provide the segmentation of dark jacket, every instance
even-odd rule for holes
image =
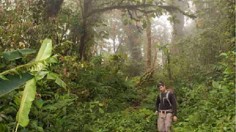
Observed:
[[[161,98],[160,100],[160,96],[159,94],[156,100],[156,110],[158,111],[163,110],[167,110],[172,109],[173,113],[173,116],[176,116],[177,114],[177,104],[175,96],[172,92],[169,92],[168,98],[169,98],[170,103],[168,101],[166,98],[166,96],[167,92],[165,93],[161,93]],[[171,103],[171,106],[170,104]]]

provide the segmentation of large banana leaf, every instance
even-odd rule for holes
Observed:
[[[33,79],[32,79],[28,81],[27,82],[25,86],[21,100],[20,108],[17,114],[16,120],[17,120],[19,124],[23,127],[27,126],[29,122],[29,119],[28,114],[29,114],[32,103],[32,102],[35,98],[36,90],[36,81],[34,77]]]
[[[8,51],[3,53],[3,58],[9,61],[15,60],[21,58],[26,55],[28,55],[36,52],[36,50],[30,49],[17,49],[19,50]]]
[[[22,75],[22,77],[23,79],[19,81],[19,79],[14,79],[7,77],[8,80],[5,79],[4,76],[1,76],[0,79],[2,79],[0,82],[0,92],[3,91],[2,93],[4,94],[9,92],[9,91],[13,90],[26,82],[26,83],[21,100],[21,102],[19,110],[17,113],[17,115],[16,119],[18,123],[16,129],[17,131],[18,125],[21,125],[23,127],[27,126],[29,122],[29,119],[28,114],[29,114],[32,103],[32,102],[35,98],[36,90],[36,78],[43,78],[42,76],[37,77],[37,73],[33,79],[32,76],[31,76],[27,78],[26,75]],[[51,56],[52,50],[52,41],[49,39],[45,39],[42,44],[40,49],[36,57],[35,61],[43,61],[47,59]],[[37,67],[40,67],[45,64],[44,63],[41,63],[37,64]],[[37,72],[41,72],[42,68],[38,68]],[[16,53],[15,57],[12,57],[9,59],[18,58]],[[2,80],[2,85],[1,83]]]
[[[19,125],[23,126],[21,127],[26,127],[28,125],[29,121],[29,119],[28,114],[29,114],[32,103],[32,102],[35,98],[36,90],[36,78],[41,78],[36,76],[36,77],[28,81],[25,86],[22,97],[19,111],[18,111],[16,119]],[[39,61],[47,59],[51,56],[52,50],[52,41],[49,39],[45,39],[42,44],[40,49],[35,60],[35,61]],[[42,66],[44,64],[42,63],[40,64],[36,65],[38,66]],[[40,72],[40,68],[41,69],[40,67],[38,71],[37,69],[37,72]]]
[[[59,75],[55,73],[51,72],[50,71],[47,75],[47,79],[55,80],[55,84],[56,83],[60,86],[64,88],[66,88],[66,83],[60,79]]]
[[[51,56],[52,48],[52,40],[50,39],[45,39],[42,44],[40,49],[35,60],[36,61],[38,61],[46,59],[50,57]]]
[[[34,77],[30,74],[28,73],[24,73],[21,75],[8,75],[7,78],[9,80],[6,80],[0,79],[0,97],[18,88],[23,85],[29,80],[33,78]]]

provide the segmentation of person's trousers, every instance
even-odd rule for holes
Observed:
[[[171,132],[172,117],[172,113],[161,113],[159,112],[158,120],[157,124],[158,130],[158,132]]]

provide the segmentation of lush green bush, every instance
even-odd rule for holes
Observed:
[[[144,108],[142,109],[135,109],[131,107],[123,111],[119,112],[110,113],[106,113],[103,117],[96,120],[94,126],[92,126],[92,131],[108,132],[112,131],[123,132],[144,131],[148,130],[149,131],[151,132],[152,131],[154,132],[156,128],[155,127],[155,118],[154,112]]]
[[[153,111],[153,109],[135,109],[132,107],[139,107],[141,99],[138,95],[138,93],[134,87],[134,83],[126,79],[126,78],[120,69],[122,68],[122,58],[114,56],[105,59],[100,56],[96,57],[90,62],[77,62],[75,57],[68,56],[61,58],[61,65],[50,67],[51,70],[58,73],[67,84],[67,89],[62,88],[51,81],[46,82],[42,80],[38,82],[37,98],[33,103],[29,117],[30,121],[29,125],[25,128],[19,128],[20,130],[29,131],[108,131],[113,131],[111,130],[122,131],[143,130],[152,128],[155,129]],[[5,123],[14,123],[14,120],[6,120]],[[9,130],[13,130],[14,126],[7,125]],[[19,96],[14,95],[13,98],[19,99]],[[13,99],[11,102],[17,106],[17,101],[13,102]]]
[[[211,77],[207,80],[201,84],[196,84],[192,87],[184,87],[180,88],[182,94],[178,98],[180,102],[179,109],[179,116],[180,122],[176,124],[176,131],[217,131],[235,131],[234,125],[235,113],[235,96],[234,77],[235,79],[234,68],[235,64],[234,60],[235,56],[235,52],[221,53],[222,60],[215,68],[217,76],[214,78]],[[209,86],[209,81],[211,83]]]

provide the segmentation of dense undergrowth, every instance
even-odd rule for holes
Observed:
[[[64,71],[60,73],[67,84],[67,89],[60,88],[53,83],[41,81],[37,84],[39,88],[29,116],[30,122],[26,128],[20,128],[20,131],[36,131],[40,132],[47,131],[66,131],[70,132],[75,131],[98,132],[121,131],[119,132],[148,131],[156,131],[156,115],[154,115],[155,101],[158,92],[155,87],[155,83],[150,83],[140,88],[134,87],[137,82],[136,78],[127,79],[120,70],[125,66],[118,63],[123,63],[122,58],[118,56],[113,56],[107,60],[101,57],[96,57],[89,63],[78,63],[72,60],[77,58],[67,57],[63,58],[61,65],[50,67],[55,71]],[[195,131],[234,131],[234,74],[233,67],[235,52],[229,52],[220,54],[222,61],[215,66],[215,70],[210,76],[206,76],[205,81],[194,83],[190,85],[186,82],[176,83],[175,87],[175,91],[177,95],[178,105],[178,122],[174,123],[174,130],[178,132]],[[1,131],[12,131],[15,126],[15,117],[19,104],[20,92],[14,91],[1,99]]]
[[[90,132],[99,131],[134,131],[132,130],[142,131],[155,128],[154,122],[153,109],[146,108],[141,106],[142,97],[145,93],[138,95],[137,90],[134,86],[135,84],[135,80],[127,79],[121,71],[123,61],[121,57],[117,56],[112,56],[108,59],[100,57],[96,57],[90,62],[77,63],[75,58],[69,56],[61,58],[61,64],[51,66],[50,69],[60,74],[61,78],[67,83],[67,89],[61,88],[52,81],[39,81],[37,84],[38,88],[36,98],[34,101],[29,115],[30,121],[29,125],[25,128],[19,128],[20,131],[92,131]],[[12,92],[6,96],[2,97],[1,104],[1,124],[0,126],[2,131],[13,131],[15,127],[15,117],[20,104],[20,100],[21,92],[18,90]],[[149,125],[150,122],[152,126]]]
[[[235,76],[234,69],[235,62],[234,61],[235,56],[235,52],[230,52],[226,53],[222,53],[220,57],[222,58],[221,62],[215,65],[214,73],[210,76],[206,76],[205,81],[200,83],[196,83],[191,86],[184,85],[178,90],[179,94],[178,98],[179,104],[179,121],[176,125],[175,130],[178,131],[199,131],[203,132],[216,131],[235,131],[234,123],[235,119],[235,84],[234,80]]]

